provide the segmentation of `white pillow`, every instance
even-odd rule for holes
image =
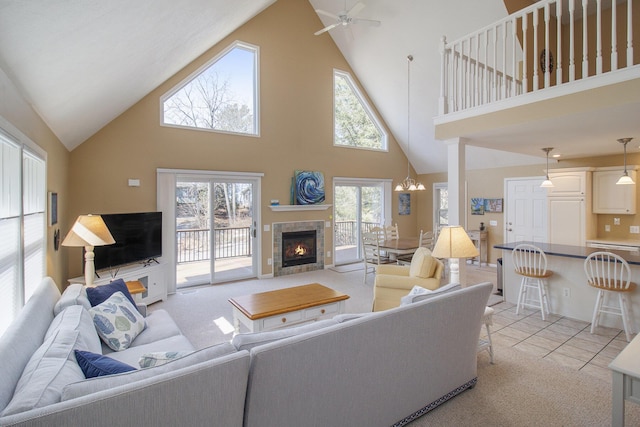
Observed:
[[[92,317],[98,334],[101,338],[109,347],[115,351],[121,351],[127,349],[138,335],[146,328],[146,322],[144,318],[125,296],[123,293],[118,291],[113,294],[106,300],[100,304],[91,308],[90,313]]]
[[[164,365],[169,362],[186,356],[194,352],[191,351],[167,351],[165,352],[155,352],[143,354],[138,361],[140,368],[147,368]]]

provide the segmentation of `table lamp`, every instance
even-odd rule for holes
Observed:
[[[63,246],[76,247],[85,247],[85,282],[86,286],[92,286],[95,274],[94,259],[94,254],[93,250],[95,246],[102,246],[116,243],[114,239],[100,215],[80,215],[66,236],[62,243]]]
[[[479,252],[462,226],[446,226],[441,229],[436,243],[431,255],[436,258],[442,258],[451,259],[450,264],[450,275],[451,273],[450,283],[460,283],[459,268],[459,258],[469,258],[478,256]]]

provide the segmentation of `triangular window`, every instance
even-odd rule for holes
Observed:
[[[258,88],[258,48],[241,42],[235,42],[225,50],[186,79],[170,92],[161,98],[163,125],[203,129],[232,133],[259,135]]]
[[[387,135],[377,118],[348,73],[334,70],[334,145],[385,151],[387,151]]]

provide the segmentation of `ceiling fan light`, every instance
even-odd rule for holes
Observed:
[[[554,186],[553,182],[547,177],[548,178],[544,181],[542,183],[540,186],[542,188],[553,188]]]
[[[616,183],[618,185],[631,185],[635,184],[635,183],[631,177],[629,175],[625,174],[621,176]]]

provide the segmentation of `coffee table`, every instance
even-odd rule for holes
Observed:
[[[228,302],[232,303],[235,332],[239,333],[241,324],[245,325],[251,332],[255,332],[274,329],[292,325],[314,321],[326,316],[344,313],[345,300],[350,296],[316,283],[305,285],[231,298]]]

